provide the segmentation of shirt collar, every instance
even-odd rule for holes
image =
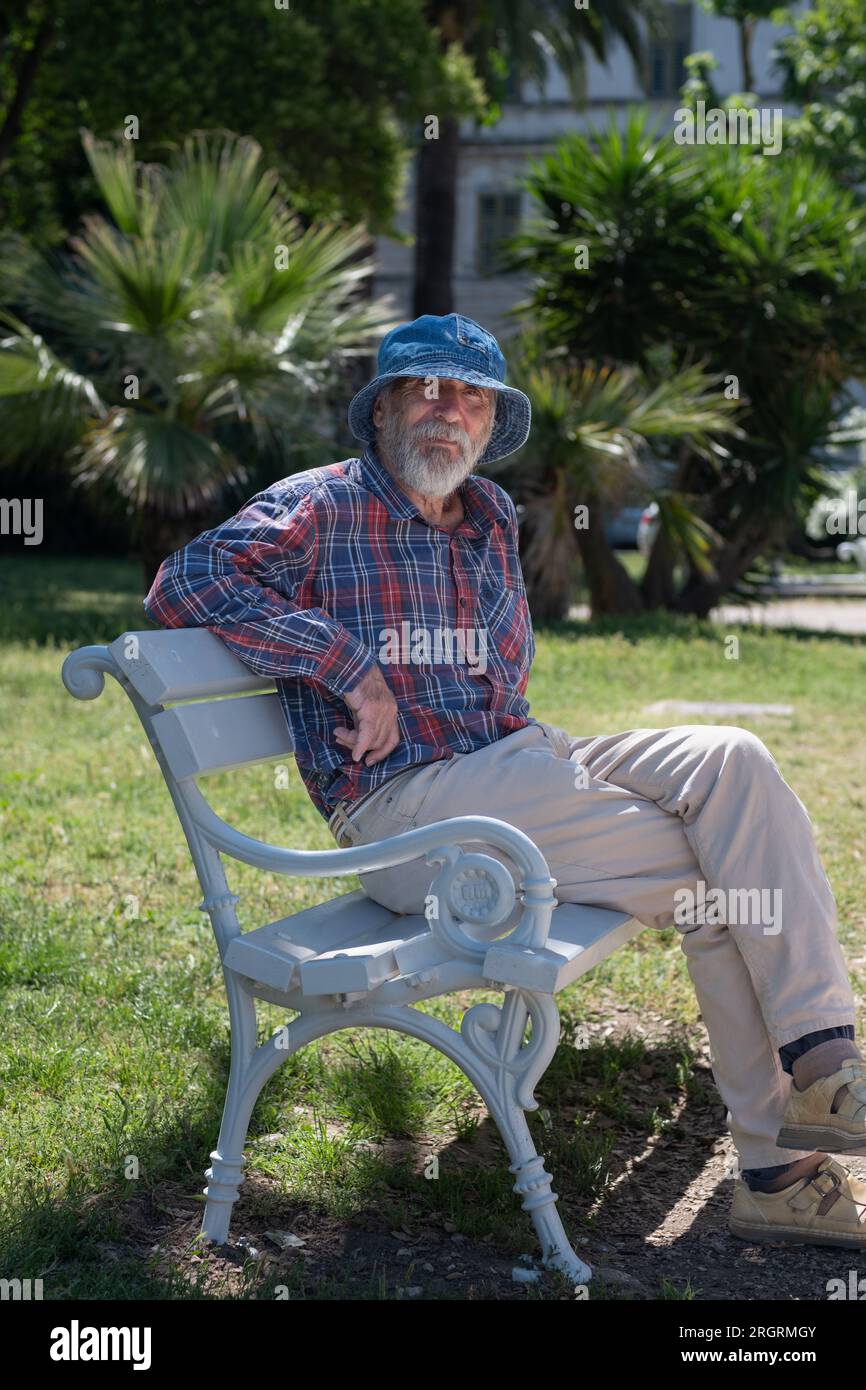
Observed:
[[[468,530],[488,534],[496,524],[506,528],[510,520],[509,511],[499,499],[495,485],[475,474],[470,474],[459,489],[466,514],[456,531]],[[416,505],[400,487],[380,461],[375,445],[370,443],[357,461],[360,480],[363,486],[379,498],[394,520],[418,518],[429,525]]]

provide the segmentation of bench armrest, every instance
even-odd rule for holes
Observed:
[[[104,688],[105,673],[113,675],[134,704],[167,781],[199,873],[203,874],[199,841],[238,860],[272,872],[302,876],[334,876],[391,867],[425,854],[428,864],[441,864],[426,901],[431,933],[456,957],[472,960],[483,958],[491,941],[519,948],[541,949],[546,944],[552,911],[558,905],[552,891],[555,886],[542,853],[528,836],[510,824],[493,817],[469,816],[450,818],[367,845],[329,851],[296,851],[268,844],[236,830],[213,811],[192,777],[173,776],[152,726],[155,707],[147,704],[110,648],[96,645],[78,649],[65,658],[61,675],[67,690],[80,700],[96,699]],[[517,898],[511,873],[494,857],[461,848],[466,843],[491,845],[509,856],[519,870],[522,899],[522,915],[510,931],[506,924],[514,917]]]
[[[376,870],[406,862],[424,853],[429,864],[439,863],[443,866],[431,885],[427,915],[433,934],[447,941],[454,954],[477,960],[492,939],[535,948],[545,946],[552,912],[558,904],[553,892],[555,882],[537,845],[519,829],[494,817],[466,816],[446,819],[366,845],[325,851],[298,851],[275,846],[243,834],[218,817],[195,786],[186,786],[186,798],[191,817],[200,833],[214,848],[238,860],[269,871],[300,876],[332,876]],[[462,851],[463,843],[490,844],[508,855],[521,873],[523,913],[509,936],[499,936],[517,901],[512,875],[500,862],[487,855]]]

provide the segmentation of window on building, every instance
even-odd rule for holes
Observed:
[[[651,97],[663,98],[676,96],[686,79],[685,58],[692,50],[692,3],[674,3],[667,6],[663,16],[664,30],[659,36],[649,41],[647,46],[646,73],[647,90]]]
[[[521,205],[521,196],[519,192],[509,191],[479,193],[478,203],[477,270],[480,275],[495,275],[501,268],[503,239],[514,235],[519,228]]]

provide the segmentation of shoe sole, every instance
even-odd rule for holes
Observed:
[[[754,1226],[729,1218],[728,1228],[732,1234],[754,1242],[765,1243],[783,1242],[833,1246],[866,1248],[866,1233],[846,1235],[841,1233],[823,1235],[819,1232],[811,1232],[802,1228],[778,1226]]]
[[[788,1125],[781,1128],[776,1141],[777,1146],[783,1148],[809,1149],[853,1156],[866,1156],[866,1134],[860,1138],[832,1127],[801,1125]]]

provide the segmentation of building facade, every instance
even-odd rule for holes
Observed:
[[[497,242],[517,230],[527,216],[531,200],[520,185],[532,160],[550,153],[563,134],[605,124],[611,111],[623,119],[629,104],[646,104],[662,130],[666,122],[673,132],[675,110],[680,106],[679,90],[685,79],[683,61],[688,53],[709,50],[720,64],[713,74],[714,85],[721,94],[744,89],[738,28],[732,21],[707,14],[697,3],[669,3],[666,37],[648,45],[643,73],[638,74],[624,45],[616,44],[605,67],[589,56],[587,63],[587,104],[576,111],[563,75],[551,61],[544,89],[527,84],[504,107],[501,121],[489,129],[467,120],[461,128],[454,280],[455,310],[478,320],[503,339],[516,330],[507,313],[525,294],[526,282],[522,276],[497,272]],[[413,248],[381,236],[376,241],[377,271],[372,292],[387,296],[399,319],[411,318]],[[779,77],[773,73],[772,48],[785,29],[764,20],[756,24],[752,45],[753,68],[760,104],[785,108],[779,97]],[[412,168],[396,223],[401,231],[412,233],[414,226],[414,172]],[[809,7],[802,3],[790,6],[795,12]]]

